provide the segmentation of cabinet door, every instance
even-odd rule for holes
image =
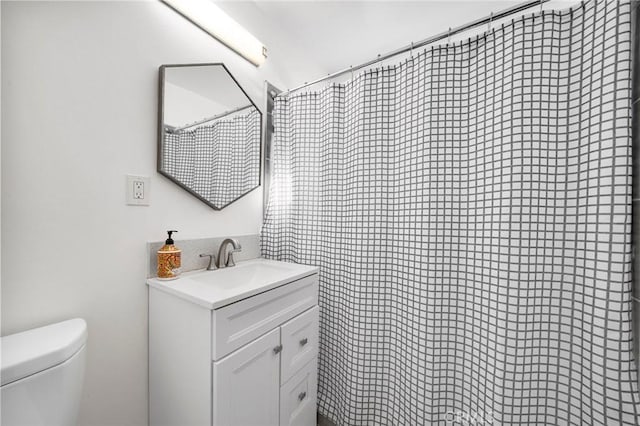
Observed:
[[[281,387],[280,394],[280,426],[316,426],[317,392],[317,358],[314,358],[286,383]]]
[[[279,425],[279,393],[280,329],[277,328],[219,361],[213,363],[213,426],[264,426]]]

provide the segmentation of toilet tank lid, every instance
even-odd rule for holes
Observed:
[[[87,327],[84,319],[77,318],[6,336],[0,338],[0,377],[2,386],[62,363],[73,356],[76,352],[82,348],[87,339]]]

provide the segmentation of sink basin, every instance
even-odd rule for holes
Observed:
[[[211,271],[196,271],[183,274],[180,278],[172,281],[163,281],[152,278],[146,281],[148,285],[159,289],[199,304],[210,309],[216,309],[242,299],[274,288],[291,281],[299,279],[317,272],[316,267],[264,259],[254,259],[249,261],[239,262],[235,266]]]
[[[278,278],[283,275],[288,275],[296,270],[298,265],[282,262],[278,262],[261,259],[260,261],[252,261],[240,263],[233,267],[229,267],[212,271],[198,271],[192,275],[188,275],[189,279],[221,287],[236,287],[240,285],[252,285],[257,282],[270,281]]]

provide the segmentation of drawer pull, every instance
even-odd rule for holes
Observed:
[[[307,344],[308,342],[308,338],[304,337],[306,338],[301,339],[299,343],[300,343],[300,346],[303,346]]]
[[[301,392],[298,396],[299,401],[302,401],[306,396],[307,395],[305,391]]]
[[[280,353],[281,352],[283,348],[282,344],[279,344],[279,345],[273,348],[273,353],[276,354]]]

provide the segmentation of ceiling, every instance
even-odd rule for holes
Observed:
[[[169,67],[165,68],[165,81],[180,87],[193,93],[206,98],[216,103],[224,103],[223,108],[230,109],[236,108],[250,104],[250,101],[240,87],[233,79],[226,69],[217,64],[202,66],[187,66]]]
[[[506,0],[500,1],[471,0],[461,1],[407,1],[401,0],[369,1],[233,1],[215,1],[226,12],[263,42],[269,48],[269,58],[286,50],[292,62],[303,60],[314,62],[320,75],[309,76],[309,81],[332,72],[365,62],[377,56],[397,49],[464,24],[523,2]],[[576,0],[554,0],[544,7],[566,8]],[[538,6],[529,11],[539,11]]]

